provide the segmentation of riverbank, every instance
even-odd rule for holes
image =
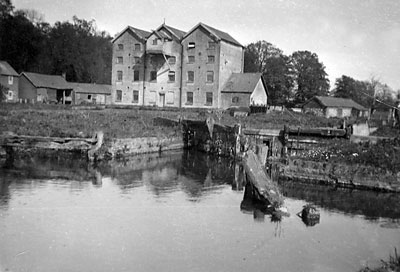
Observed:
[[[400,255],[398,255],[397,250],[396,248],[395,251],[394,256],[390,256],[388,261],[385,261],[381,260],[382,264],[381,263],[381,267],[372,269],[368,267],[362,269],[358,272],[399,272],[400,270]]]

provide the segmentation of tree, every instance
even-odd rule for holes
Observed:
[[[329,88],[329,80],[325,71],[325,66],[319,60],[317,54],[306,51],[295,51],[291,56],[291,61],[293,66],[294,78],[296,87],[295,90],[296,103],[302,103],[316,95],[327,95]]]
[[[25,71],[30,71],[37,61],[37,58],[42,49],[42,44],[44,37],[40,31],[24,16],[20,12],[13,16],[8,16],[1,21],[0,32],[0,59],[7,60],[18,72]]]
[[[66,73],[66,77],[68,81],[95,83],[105,83],[110,84],[111,80],[111,70],[112,52],[111,37],[104,32],[97,32],[94,20],[90,21],[83,20],[73,16],[73,23],[67,22],[56,22],[54,27],[49,32],[48,50],[52,64],[50,73],[57,74]]]
[[[282,50],[281,50],[270,43],[263,40],[258,42],[249,44],[245,49],[244,60],[244,72],[259,72],[263,73],[266,72],[268,60],[269,58],[278,56],[282,54]]]
[[[281,105],[286,103],[292,96],[291,90],[293,86],[293,82],[291,74],[291,66],[289,57],[285,56],[281,50],[270,43],[265,41],[258,41],[258,42],[249,44],[245,49],[244,72],[261,72],[266,83],[269,96],[270,103],[274,105],[280,104]]]
[[[11,0],[0,0],[0,18],[4,18],[11,15],[14,9],[14,6],[12,5]]]
[[[335,97],[348,98],[368,108],[372,106],[374,93],[373,87],[365,81],[359,81],[352,78],[343,74],[341,78],[336,79],[335,84],[335,88],[333,91]]]

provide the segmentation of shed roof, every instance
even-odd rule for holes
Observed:
[[[0,75],[14,76],[18,76],[18,74],[13,68],[7,61],[0,61]]]
[[[211,34],[212,35],[219,40],[222,40],[230,43],[235,45],[243,47],[243,45],[242,45],[229,34],[220,30],[217,29],[209,26],[201,22],[198,24],[188,32],[184,35],[183,39],[184,39],[188,36],[195,30],[200,27],[201,27]]]
[[[47,88],[63,90],[68,90],[72,89],[72,87],[62,76],[58,75],[49,75],[34,73],[24,72],[20,75],[25,77],[37,88]]]
[[[78,83],[68,82],[76,93],[81,93],[100,94],[111,95],[111,89],[112,89],[111,85],[102,84],[84,83]]]
[[[254,90],[259,81],[262,80],[262,82],[265,88],[265,85],[262,79],[262,74],[260,73],[233,73],[228,80],[225,85],[222,91],[222,93],[252,93]]]
[[[129,30],[136,34],[137,36],[143,40],[146,40],[149,35],[150,37],[151,32],[144,30],[132,27],[133,26],[127,26],[126,28],[116,35],[112,42],[113,43],[124,33]]]
[[[326,96],[314,96],[314,97],[309,100],[309,101],[314,99],[318,101],[322,106],[327,107],[334,107],[349,108],[353,108],[359,110],[363,110],[363,111],[367,110],[366,108],[352,100],[352,99],[345,98],[341,98]],[[304,103],[307,104],[307,103],[308,102]]]

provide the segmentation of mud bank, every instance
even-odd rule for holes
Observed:
[[[280,166],[280,177],[289,180],[301,182],[312,183],[325,184],[348,188],[367,189],[392,192],[400,192],[400,171],[396,174],[376,167],[359,164],[342,163],[320,162],[312,161],[301,159],[288,159],[287,164]]]

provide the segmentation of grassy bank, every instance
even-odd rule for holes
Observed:
[[[245,117],[234,117],[226,113],[198,110],[188,110],[170,109],[164,110],[148,108],[129,107],[115,108],[110,108],[95,110],[85,110],[64,105],[24,104],[0,104],[0,131],[9,131],[21,135],[44,136],[75,137],[79,136],[90,137],[95,131],[104,130],[106,137],[120,138],[168,135],[176,132],[171,128],[161,128],[153,125],[153,118],[158,117],[163,117],[175,119],[181,118],[190,119],[205,120],[208,116],[212,116],[218,122],[227,125],[232,125],[240,123],[247,128],[283,128],[284,125],[295,126],[315,127],[322,126],[334,126],[341,122],[337,120],[316,117],[299,113],[287,112],[272,112],[268,114],[255,114]]]
[[[388,261],[380,261],[382,262],[381,267],[377,268],[369,268],[367,267],[359,271],[362,272],[400,272],[400,257],[397,253],[397,251],[395,248],[395,252],[394,256],[390,256]]]

